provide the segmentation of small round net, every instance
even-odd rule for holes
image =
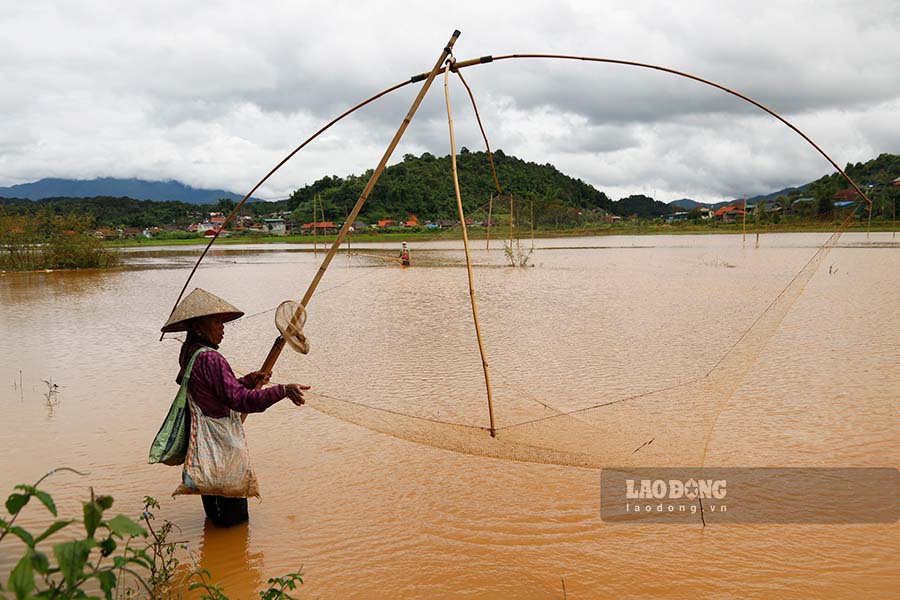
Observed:
[[[308,354],[310,350],[310,342],[304,334],[303,328],[306,322],[307,314],[304,306],[297,302],[289,300],[281,303],[277,308],[275,314],[275,324],[282,337],[292,349],[303,354]]]

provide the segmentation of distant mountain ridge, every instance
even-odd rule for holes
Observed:
[[[733,203],[743,203],[744,198],[738,198],[731,200],[718,202],[713,204],[702,203],[687,198],[670,201],[668,204],[683,210],[690,211],[698,207],[706,207],[716,209],[726,206]],[[781,196],[785,196],[792,192],[799,190],[801,191],[812,185],[812,182],[801,186],[790,187],[782,189],[778,191],[763,195],[759,195],[752,197],[748,197],[746,201],[748,205],[754,205],[761,201],[766,201],[773,200]]]
[[[7,187],[0,187],[0,197],[39,200],[45,198],[87,198],[103,196],[112,197],[127,197],[139,200],[170,201],[179,201],[194,204],[215,204],[221,199],[240,201],[244,196],[224,190],[195,188],[178,181],[149,181],[135,178],[123,179],[104,177],[90,180],[83,180],[56,178],[46,178],[35,182],[15,185]]]

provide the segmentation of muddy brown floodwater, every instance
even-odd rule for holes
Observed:
[[[896,523],[859,525],[622,525],[601,521],[599,469],[514,461],[450,451],[456,430],[488,426],[481,367],[471,319],[463,258],[458,242],[413,244],[411,269],[373,258],[337,256],[310,305],[306,330],[314,347],[308,357],[286,351],[277,365],[273,381],[309,383],[322,405],[346,400],[417,417],[415,433],[407,421],[386,422],[366,407],[340,418],[284,402],[247,420],[248,443],[262,491],[246,527],[220,531],[206,524],[198,497],[171,498],[180,470],[146,463],[148,447],[176,391],[178,340],[156,341],[197,249],[129,250],[123,271],[8,274],[0,275],[0,493],[62,465],[91,473],[85,478],[59,473],[45,483],[65,515],[78,515],[89,486],[116,499],[116,510],[136,515],[146,494],[161,499],[160,517],[177,523],[190,549],[233,598],[250,598],[266,579],[304,567],[303,597],[562,598],[562,580],[569,598],[724,597],[851,598],[896,596],[900,587],[900,526]],[[515,425],[554,409],[569,411],[663,389],[708,372],[797,274],[827,234],[763,235],[759,249],[739,236],[628,237],[539,240],[531,268],[508,269],[502,251],[474,242],[479,310],[494,387],[498,427]],[[600,462],[627,456],[638,466],[899,467],[898,406],[900,339],[900,246],[890,233],[843,235],[782,317],[751,351],[727,355],[730,385],[707,389],[703,402],[685,392],[642,404],[627,401],[594,413],[585,442]],[[258,368],[276,334],[270,309],[302,294],[323,256],[285,246],[225,247],[213,251],[193,282],[241,307],[249,316],[228,326],[221,351],[241,374]],[[547,455],[579,443],[552,427],[542,440]],[[5,540],[0,550],[0,577],[4,582],[21,548]],[[657,439],[645,448],[622,447],[630,431]],[[21,523],[32,528],[47,522],[40,510],[29,505]],[[59,385],[58,402],[48,406],[43,379]],[[397,247],[370,244],[366,253],[397,253]]]

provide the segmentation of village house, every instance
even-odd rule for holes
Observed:
[[[378,223],[373,226],[379,228],[383,228],[390,227],[396,225],[396,221],[392,219],[383,219],[378,221]]]
[[[782,205],[775,201],[769,201],[764,204],[763,208],[764,214],[780,214],[783,210]]]
[[[834,193],[833,199],[836,205],[840,202],[854,202],[859,199],[858,194],[854,189],[844,189],[838,191]]]
[[[316,222],[306,223],[301,226],[301,235],[317,233],[318,234],[322,234],[337,233],[338,227],[333,221],[322,221]]]
[[[94,236],[99,239],[108,240],[119,238],[122,232],[112,228],[104,227],[96,230]],[[23,233],[20,229],[17,233]],[[16,233],[14,230],[13,233]]]
[[[280,218],[266,218],[263,222],[263,228],[265,232],[274,235],[286,235],[287,231],[284,219]]]
[[[802,197],[795,200],[791,203],[791,212],[795,214],[800,213],[805,213],[810,211],[814,208],[816,200],[812,197]]]
[[[665,216],[665,222],[672,223],[678,221],[685,221],[689,219],[689,213],[686,211],[680,211]]]
[[[724,223],[735,222],[736,220],[745,216],[745,211],[738,205],[733,203],[726,206],[722,207],[715,211],[714,216],[715,219]]]

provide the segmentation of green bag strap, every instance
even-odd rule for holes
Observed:
[[[179,432],[174,431],[175,426],[184,427],[189,421],[189,410],[186,406],[187,402],[189,381],[196,358],[203,352],[212,348],[200,347],[192,356],[187,366],[178,392],[172,402],[166,417],[152,443],[148,460],[151,464],[160,462],[173,465],[181,464],[184,459],[183,453],[187,447],[181,450],[182,454],[177,462],[169,462],[178,459],[177,451],[173,451],[172,445],[180,436],[185,439]],[[184,413],[183,418],[179,417],[179,412]]]
[[[181,385],[180,394],[182,390],[186,391],[195,361],[198,356],[202,353],[206,351],[212,351],[212,349],[207,347],[198,348],[192,356],[185,370],[184,376],[183,376]]]

